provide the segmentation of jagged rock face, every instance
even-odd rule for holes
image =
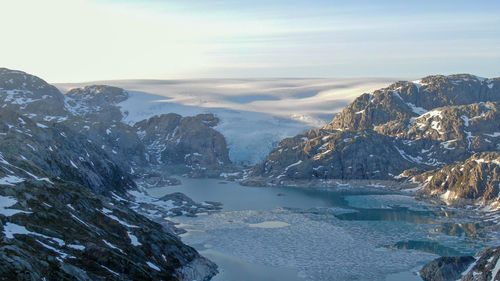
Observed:
[[[500,101],[500,79],[482,79],[472,75],[462,74],[463,75],[437,76],[429,76],[414,82],[407,82],[403,81],[395,83],[386,88],[378,90],[371,94],[364,94],[358,98],[335,117],[333,121],[324,128],[331,130],[337,129],[366,130],[393,121],[404,121],[438,107],[465,105],[476,103]]]
[[[334,117],[333,121],[324,127],[327,130],[361,130],[372,129],[376,126],[378,126],[394,120],[406,120],[417,114],[412,112],[408,105],[405,104],[403,100],[397,97],[393,90],[389,89],[376,91],[372,94],[363,94]]]
[[[473,75],[465,74],[459,74],[446,76],[440,75],[426,77],[415,83],[420,89],[419,94],[414,93],[403,93],[403,98],[407,98],[409,102],[429,110],[433,108],[452,105],[464,105],[481,102],[492,101],[500,101],[499,90],[500,92],[500,81],[498,78],[488,79],[484,79]]]
[[[138,138],[134,128],[116,121],[98,119],[118,116],[104,111],[93,113],[93,109],[80,115],[75,111],[65,111],[64,98],[58,91],[41,80],[16,71],[7,71],[7,84],[16,84],[11,88],[1,88],[0,96],[8,100],[11,91],[18,91],[29,96],[20,98],[23,104],[5,102],[0,111],[0,280],[208,280],[217,272],[215,264],[201,257],[194,249],[183,244],[175,234],[173,228],[155,223],[134,210],[138,206],[131,199],[130,192],[137,189],[126,169],[132,161],[140,165],[144,147]],[[74,99],[80,98],[80,104],[92,109],[108,99],[95,90],[96,97],[86,98],[75,95]],[[184,214],[185,205],[174,205],[175,210],[165,207],[162,211]],[[42,101],[32,100],[49,91],[53,91],[54,98],[40,96]],[[211,204],[195,204],[198,210],[213,208]],[[110,103],[121,99],[118,93]],[[6,71],[1,69],[0,77],[4,77]],[[55,116],[57,108],[63,115]]]
[[[100,146],[102,150],[106,152],[109,157],[123,169],[132,173],[135,167],[136,170],[149,164],[146,158],[146,150],[144,145],[138,137],[135,129],[131,126],[120,122],[124,116],[117,105],[128,98],[128,93],[124,90],[120,88],[102,85],[96,85],[73,89],[65,94],[65,104],[67,109],[73,116],[64,122],[86,136],[92,141]]]
[[[223,136],[212,128],[218,124],[219,120],[213,114],[201,114],[194,117],[185,117],[175,114],[166,114],[141,121],[132,126],[120,122],[128,112],[122,112],[118,104],[126,100],[129,96],[127,92],[120,88],[101,85],[95,85],[71,90],[66,93],[66,107],[75,117],[67,122],[81,127],[80,131],[96,143],[100,144],[103,148],[115,162],[120,163],[122,168],[131,171],[137,170],[149,165],[160,167],[175,165],[181,166],[180,172],[218,169],[230,163],[226,142]]]
[[[18,175],[25,170],[34,175],[41,174],[49,178],[59,178],[78,183],[97,193],[122,192],[135,186],[129,175],[125,173],[104,154],[101,149],[90,141],[84,136],[59,123],[54,123],[50,127],[33,121],[10,110],[0,109],[0,155],[2,159],[0,166],[4,169],[0,171],[1,176]],[[37,178],[33,176],[27,176],[31,178]]]
[[[475,260],[473,256],[464,256],[462,257],[441,257],[436,259],[430,263],[424,266],[419,272],[422,279],[426,281],[453,281],[458,280],[461,276],[461,272],[465,271]]]
[[[450,281],[454,280],[469,281],[481,281],[500,280],[500,247],[494,247],[492,248],[488,248],[477,254],[475,258],[467,256],[465,257],[441,257],[424,266],[420,272],[420,276],[427,281]]]
[[[488,281],[490,280],[495,281],[500,280],[500,247],[495,247],[491,248],[487,248],[476,256],[477,260],[472,268],[466,272],[463,273],[462,281]]]
[[[458,147],[457,143],[462,146],[475,150],[489,150],[496,147],[491,145],[496,141],[492,136],[495,132],[500,131],[500,124],[496,122],[500,117],[499,106],[498,102],[493,103],[489,102],[487,103],[478,103],[462,106],[451,106],[434,109],[412,120],[408,124],[408,130],[405,137],[413,139],[425,138],[440,141],[449,141],[447,147]]]
[[[152,161],[170,165],[182,164],[195,169],[210,168],[215,168],[230,164],[229,154],[224,136],[211,127],[216,126],[219,120],[211,114],[201,114],[194,117],[183,117],[177,114],[164,114],[139,122],[134,125],[140,138],[146,146]]]
[[[2,108],[21,111],[31,118],[38,120],[42,120],[49,121],[55,119],[60,119],[67,115],[64,106],[64,96],[60,93],[58,89],[37,77],[20,71],[16,71],[4,68],[0,68],[0,101],[2,104]]]
[[[255,168],[264,176],[274,175],[278,174],[277,178],[306,179],[316,178],[321,179],[328,179],[332,178],[339,179],[379,179],[395,171],[399,174],[415,165],[402,157],[394,157],[394,155],[400,155],[397,150],[397,145],[392,139],[369,130],[360,132],[335,132],[325,136],[317,131],[312,131],[294,138],[284,140],[269,156],[266,161]],[[283,162],[292,163],[283,169]]]
[[[81,134],[86,136],[91,141],[102,149],[103,152],[107,154],[110,159],[124,170],[133,174],[142,170],[150,164],[146,158],[146,148],[137,135],[135,128],[121,122],[109,122],[105,121],[99,122],[94,122],[78,117],[73,117],[63,122],[66,126],[71,128]]]
[[[73,183],[54,179],[51,183],[32,179],[12,185],[3,185],[0,191],[2,202],[8,201],[8,206],[1,206],[0,215],[0,279],[5,280],[92,280],[207,280],[217,272],[214,264],[198,255],[194,249],[185,245],[167,229],[143,217],[116,200],[97,196]]]
[[[476,153],[465,161],[457,164],[444,167],[434,174],[425,185],[421,192],[427,195],[439,196],[444,200],[450,202],[454,200],[465,199],[479,200],[484,203],[493,200],[500,199],[500,153],[496,152]]]
[[[465,75],[430,76],[414,82],[397,82],[386,88],[359,97],[334,118],[332,122],[319,130],[312,130],[296,137],[283,140],[275,150],[261,163],[253,169],[251,176],[261,176],[278,183],[283,179],[397,179],[413,173],[439,168],[469,158],[473,153],[500,150],[500,114],[498,110],[500,97],[500,79],[485,79],[463,74]]]
[[[123,89],[115,87],[103,85],[96,85],[73,89],[65,93],[66,101],[66,106],[73,115],[82,116],[91,121],[120,121],[123,117],[120,109],[115,105],[129,98],[128,97],[128,93]]]

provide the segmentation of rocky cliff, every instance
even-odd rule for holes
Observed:
[[[492,209],[497,209],[500,192],[500,152],[484,152],[475,154],[466,160],[457,164],[446,166],[436,172],[425,180],[425,185],[420,191],[421,194],[438,197],[448,203],[459,202],[465,200],[479,202],[485,205],[489,203]]]
[[[264,179],[271,184],[289,183],[295,180],[334,179],[361,179],[394,180],[409,179],[418,174],[428,171],[436,171],[447,165],[456,164],[469,158],[475,153],[496,151],[500,150],[500,78],[487,79],[465,74],[445,76],[430,76],[414,82],[401,81],[371,93],[363,94],[341,111],[328,125],[282,141],[263,162],[255,166],[250,174],[251,177]]]
[[[177,114],[172,113],[153,117],[149,119],[136,123],[134,126],[141,140],[146,146],[149,153],[150,160],[159,163],[163,163],[169,165],[179,165],[197,170],[210,168],[211,169],[223,168],[226,165],[230,165],[229,154],[225,139],[221,134],[212,128],[218,124],[219,120],[213,114],[202,114],[192,117],[183,117]]]
[[[35,76],[19,71],[12,70],[4,68],[0,68],[0,100],[3,109],[9,109],[21,112],[28,117],[38,121],[44,121],[59,120],[65,117],[67,113],[64,106],[64,96],[54,86],[50,85],[43,80]]]
[[[155,214],[184,214],[184,202],[189,205],[190,214],[218,207],[206,203],[198,204],[184,198],[178,203],[179,194],[174,194],[163,199],[152,199],[139,192],[131,174],[133,167],[147,163],[147,149],[137,135],[135,128],[119,122],[121,114],[111,105],[126,97],[123,90],[104,86],[72,91],[69,97],[65,97],[56,89],[40,79],[22,72],[0,69],[0,98],[3,104],[0,111],[0,280],[207,280],[217,273],[216,265],[202,257],[192,248],[182,243],[169,223],[149,213],[152,208]],[[158,224],[150,219],[162,222]]]

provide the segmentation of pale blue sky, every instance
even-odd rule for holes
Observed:
[[[418,77],[429,74],[470,73],[488,77],[500,76],[500,1],[291,1],[272,1],[140,0],[49,0],[33,10],[37,12],[26,16],[26,6],[36,6],[36,0],[20,0],[13,4],[7,4],[0,12],[0,21],[15,20],[19,24],[8,24],[13,46],[0,46],[0,61],[6,62],[6,66],[34,72],[54,82],[64,82],[88,80],[140,78],[303,77]]]

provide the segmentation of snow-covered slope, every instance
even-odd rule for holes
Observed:
[[[254,164],[262,160],[277,144],[281,139],[295,135],[311,128],[324,125],[330,121],[335,113],[360,94],[386,84],[394,79],[278,79],[184,80],[178,81],[156,80],[138,80],[104,81],[73,84],[56,84],[62,91],[91,84],[105,84],[125,88],[129,93],[129,98],[118,104],[126,116],[123,121],[130,124],[158,115],[168,113],[175,113],[185,116],[190,116],[202,113],[214,113],[221,121],[215,129],[221,132],[226,138],[230,152],[230,158],[234,163]]]

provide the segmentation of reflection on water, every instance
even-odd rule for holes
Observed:
[[[395,207],[391,209],[357,209],[356,208],[357,212],[347,213],[335,215],[338,219],[344,220],[348,220],[375,221],[380,221],[399,222],[403,221],[406,222],[426,224],[432,224],[437,222],[429,217],[430,212],[414,211],[409,210],[409,208],[405,207]]]
[[[419,241],[412,240],[408,241],[400,241],[393,245],[387,247],[393,249],[405,249],[418,250],[422,251],[436,254],[442,256],[457,256],[461,255],[461,253],[452,248],[444,246],[437,242],[433,241]]]
[[[475,239],[480,238],[484,238],[484,236],[478,231],[482,228],[479,223],[471,222],[467,223],[442,223],[440,229],[439,227],[436,231],[443,233],[447,235],[460,237],[465,236],[469,238]]]

